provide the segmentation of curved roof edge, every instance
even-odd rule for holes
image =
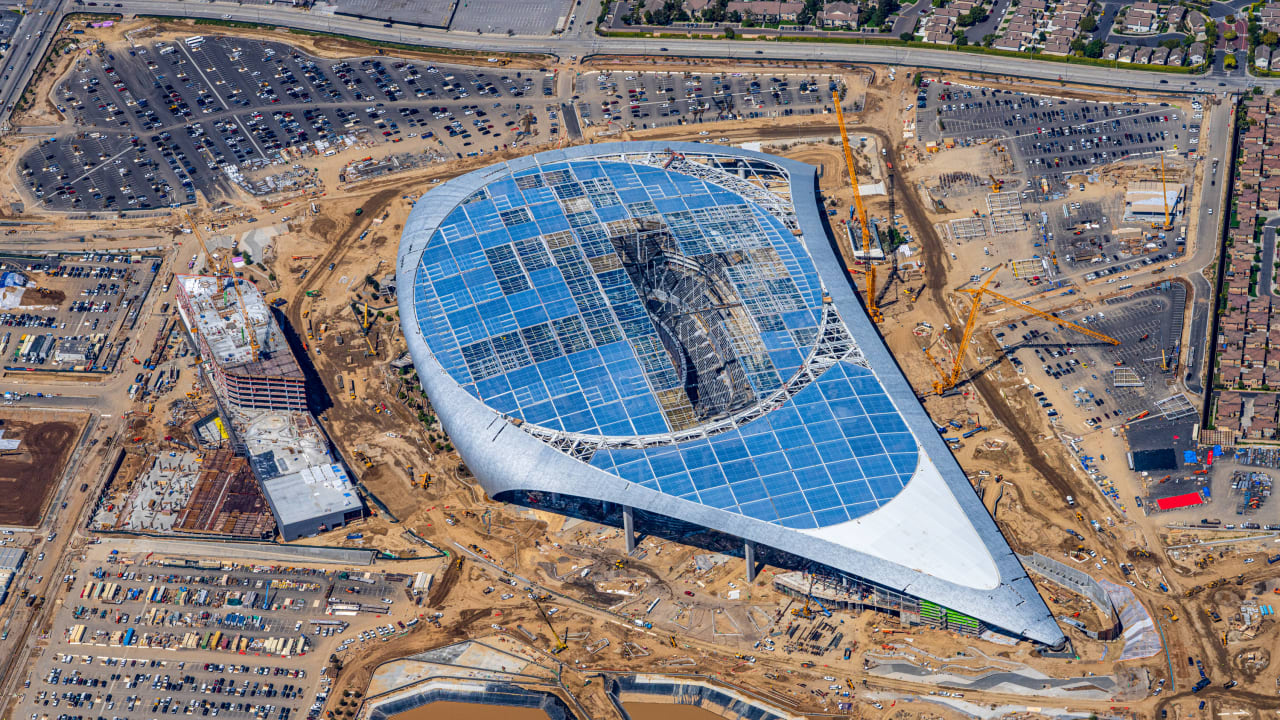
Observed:
[[[476,170],[431,189],[414,207],[401,240],[397,269],[400,278],[416,278],[416,267],[434,229],[454,207],[474,191],[513,172],[533,166],[610,154],[676,151],[691,154],[712,154],[768,161],[786,170],[790,176],[794,211],[804,234],[804,242],[839,313],[928,460],[917,471],[937,468],[930,489],[944,484],[990,557],[1000,580],[988,589],[959,583],[857,549],[858,533],[848,529],[856,520],[832,528],[846,531],[811,534],[676,498],[625,480],[570,457],[516,427],[458,385],[434,357],[419,330],[412,290],[398,294],[402,329],[422,383],[442,423],[470,469],[492,495],[507,491],[531,490],[578,495],[627,505],[727,532],[747,540],[809,558],[880,585],[971,615],[1007,632],[1050,645],[1058,645],[1065,637],[1020,563],[980,501],[865,312],[833,250],[818,201],[816,168],[804,163],[739,148],[697,143],[619,142],[547,151]],[[915,515],[898,519],[903,530],[920,529]],[[888,505],[868,515],[872,518],[890,509]],[[938,546],[948,543],[947,537],[938,537]],[[908,488],[924,479],[914,476]]]

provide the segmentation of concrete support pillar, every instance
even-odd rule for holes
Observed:
[[[748,583],[754,583],[757,576],[757,569],[754,543],[747,541],[744,544],[744,558],[746,566],[747,580]]]
[[[628,506],[622,506],[623,516],[623,527],[626,546],[626,550],[628,554],[634,551],[636,547],[636,535],[634,527],[634,512],[632,508]]]

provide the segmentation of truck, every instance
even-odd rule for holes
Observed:
[[[1065,498],[1066,502],[1069,507],[1075,507],[1075,502],[1074,497],[1068,494]]]
[[[1276,554],[1271,556],[1267,559],[1268,564],[1274,564],[1280,561],[1280,554]]]
[[[1201,678],[1192,688],[1192,693],[1198,693],[1210,684],[1209,678]]]

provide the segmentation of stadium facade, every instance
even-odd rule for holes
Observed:
[[[819,200],[815,167],[765,154],[715,145],[632,142],[551,151],[478,170],[440,185],[418,200],[402,236],[397,269],[402,325],[420,380],[452,442],[493,498],[623,527],[630,547],[640,531],[743,557],[752,578],[759,563],[812,572],[851,606],[891,612],[905,620],[973,632],[991,629],[1056,647],[1065,638],[869,321],[835,255]]]

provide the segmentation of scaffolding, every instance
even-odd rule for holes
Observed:
[[[1139,388],[1144,387],[1145,383],[1133,368],[1125,367],[1117,367],[1111,371],[1113,386],[1119,388]]]

